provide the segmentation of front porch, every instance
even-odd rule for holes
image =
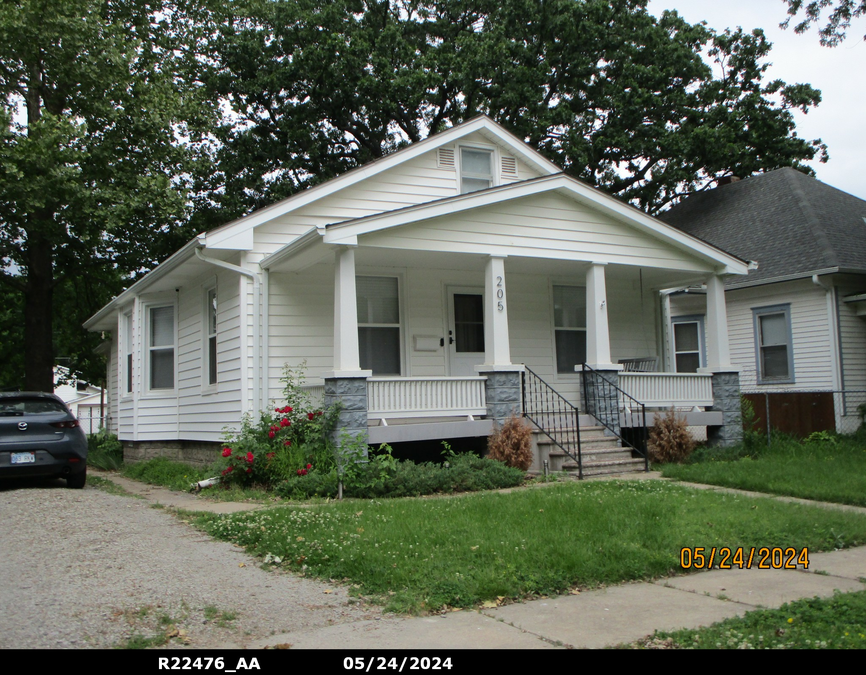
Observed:
[[[617,388],[605,405],[616,419],[600,419],[613,434],[637,423],[631,398],[665,409],[672,405],[696,415],[711,406],[714,414],[694,424],[731,421],[732,410],[720,409],[714,380],[720,373],[730,374],[722,276],[744,271],[745,265],[682,235],[660,230],[658,223],[622,205],[605,203],[599,213],[570,195],[547,192],[515,200],[507,212],[479,193],[459,198],[460,217],[443,207],[419,207],[319,228],[261,261],[269,276],[269,317],[280,315],[280,323],[269,321],[270,373],[279,372],[282,364],[308,361],[308,375],[322,383],[324,403],[342,402],[341,430],[375,443],[482,436],[511,415],[524,414],[524,371],[531,368],[567,404],[586,414],[582,367],[587,363]],[[663,289],[697,283],[707,284],[707,371],[698,374],[628,373],[618,361],[650,356],[660,363],[665,350],[660,295]]]

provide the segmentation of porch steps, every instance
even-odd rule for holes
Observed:
[[[606,434],[603,426],[581,425],[580,429],[581,451],[584,477],[591,476],[640,471],[644,469],[644,460],[640,458],[633,458],[630,450],[622,448],[618,439]],[[573,472],[576,478],[578,471],[577,463],[538,428],[533,428],[534,445],[537,449],[538,464],[540,468],[544,459],[548,459],[550,471],[560,471]],[[568,449],[573,455],[577,456],[577,446],[570,442]]]

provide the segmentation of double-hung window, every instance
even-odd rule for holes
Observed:
[[[209,288],[205,294],[205,314],[206,360],[206,366],[207,370],[203,381],[208,385],[216,385],[218,380],[217,361],[217,293],[216,288]]]
[[[358,320],[360,363],[362,369],[371,370],[374,375],[401,375],[400,320],[398,281],[397,277],[380,277],[358,276],[356,282],[357,316]]]
[[[575,366],[585,363],[586,358],[586,293],[585,288],[572,286],[555,286],[553,288],[554,322],[556,361],[557,373],[566,374],[575,374]]]
[[[758,383],[763,384],[794,382],[792,339],[790,304],[780,305],[753,309]]]
[[[702,332],[702,317],[674,317],[673,322],[673,342],[676,373],[696,373],[702,365],[703,359]]]
[[[175,385],[174,371],[175,363],[175,310],[174,305],[149,307],[148,355],[149,365],[149,389],[153,390],[166,389],[173,389]]]
[[[460,193],[467,193],[491,187],[494,185],[493,172],[493,152],[489,150],[466,147],[462,147],[460,151]]]
[[[133,346],[132,323],[132,313],[128,312],[123,315],[123,340],[124,350],[123,373],[124,391],[127,395],[133,393]]]

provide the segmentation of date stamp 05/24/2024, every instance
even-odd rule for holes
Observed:
[[[680,550],[680,566],[684,569],[711,569],[715,567],[719,569],[764,569],[768,570],[795,569],[807,570],[809,566],[809,548],[779,547],[685,547]]]

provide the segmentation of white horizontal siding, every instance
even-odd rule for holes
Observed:
[[[439,217],[427,221],[370,233],[361,237],[361,244],[386,248],[450,252],[514,255],[530,257],[613,263],[670,269],[711,272],[706,263],[649,235],[584,206],[562,195],[545,193],[477,209],[472,212]]]
[[[353,185],[257,227],[254,236],[256,252],[270,254],[289,243],[312,227],[343,221],[454,196],[459,192],[456,168],[438,167],[436,149],[431,151],[372,177],[358,184]],[[500,184],[537,177],[539,173],[518,159],[516,178],[500,178]],[[491,141],[480,134],[473,134],[450,146],[457,152],[461,144],[481,144],[492,146]],[[500,152],[509,154],[507,150],[500,148]]]
[[[830,351],[830,336],[827,313],[826,292],[808,280],[802,280],[730,291],[726,293],[731,358],[734,364],[741,368],[741,387],[746,390],[785,391],[831,390],[833,385],[832,372],[833,366]],[[756,342],[752,309],[790,303],[794,366],[794,383],[757,385]]]
[[[853,308],[842,300],[845,296],[864,292],[865,283],[856,285],[842,283],[836,290],[837,306],[838,310],[842,368],[842,389],[849,391],[866,391],[866,317],[857,316]],[[862,403],[866,403],[866,394],[858,394],[844,397],[845,409],[844,413],[855,418],[859,417],[857,407]],[[859,419],[846,420],[846,427],[849,431],[859,425]]]

